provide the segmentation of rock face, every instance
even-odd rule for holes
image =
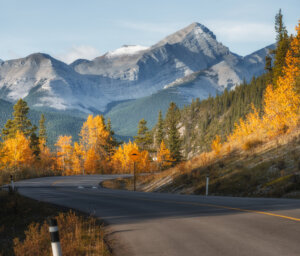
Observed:
[[[198,23],[193,23],[187,27],[165,38],[153,46],[149,47],[126,45],[116,50],[105,54],[92,60],[77,60],[69,65],[59,61],[46,54],[36,53],[25,58],[0,62],[0,98],[13,102],[20,98],[25,98],[31,107],[47,107],[59,110],[78,110],[85,113],[93,113],[106,111],[109,103],[122,100],[135,99],[148,96],[171,87],[176,88],[176,92],[188,101],[196,97],[203,99],[213,92],[222,91],[226,88],[233,88],[244,79],[250,80],[252,76],[260,75],[263,71],[265,55],[269,51],[265,48],[246,57],[242,57],[230,52],[228,48],[216,40],[216,36],[206,27]]]
[[[31,106],[42,107],[48,107],[60,110],[72,109],[75,108],[84,112],[95,110],[102,108],[109,102],[99,89],[99,85],[91,81],[74,71],[73,68],[66,64],[57,60],[46,54],[36,53],[25,58],[6,61],[0,64],[0,95],[2,99],[6,99],[13,102],[21,98],[25,98]],[[101,97],[101,101],[97,100]]]

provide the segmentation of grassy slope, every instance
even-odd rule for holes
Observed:
[[[173,182],[159,188],[154,188],[163,191],[176,191],[182,193],[205,194],[205,178],[208,173],[210,177],[210,194],[215,195],[247,196],[295,197],[300,198],[300,157],[300,132],[296,130],[293,134],[285,135],[281,137],[267,142],[254,148],[244,151],[233,151],[229,154],[226,154],[204,164],[202,160],[197,156],[186,163],[178,166],[170,170],[166,171],[165,175],[173,174]]]
[[[139,190],[148,191],[170,192],[188,194],[205,194],[205,186],[206,176],[210,175],[210,195],[237,196],[264,197],[283,197],[300,198],[300,129],[291,134],[282,136],[276,139],[268,141],[254,148],[246,150],[234,150],[228,154],[224,152],[216,158],[213,152],[208,154],[207,160],[203,160],[199,155],[191,159],[161,173],[138,178],[138,184]],[[102,185],[112,188],[130,189],[130,180],[124,181],[116,180],[115,182],[109,181]]]

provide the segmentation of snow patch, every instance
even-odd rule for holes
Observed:
[[[149,49],[149,47],[138,45],[125,45],[113,51],[109,51],[105,56],[110,58],[115,57],[121,56],[124,55],[133,55],[145,50]]]

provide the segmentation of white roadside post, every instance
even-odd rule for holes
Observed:
[[[13,175],[10,175],[11,181],[11,186],[13,192],[14,190],[14,186]]]
[[[209,187],[209,176],[207,176],[206,179],[206,196],[208,196],[208,193],[209,189],[208,191]]]
[[[51,243],[53,256],[62,256],[62,252],[59,238],[59,234],[58,230],[57,221],[56,219],[50,219],[49,224],[49,230],[51,237]]]

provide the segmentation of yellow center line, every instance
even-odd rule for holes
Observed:
[[[173,204],[190,205],[203,206],[205,207],[218,208],[231,210],[236,211],[253,213],[276,217],[281,218],[287,219],[295,221],[300,222],[300,218],[298,218],[282,215],[272,213],[263,211],[254,210],[238,208],[220,205],[210,204],[204,203],[190,202],[174,201],[160,200],[156,199],[138,198],[133,198],[125,196],[113,195],[114,194],[101,193],[101,195],[108,196],[116,198],[125,198],[133,200],[147,201],[152,202],[156,202]],[[82,191],[78,191],[79,193],[90,194],[89,192]]]
[[[56,184],[62,183],[66,182],[63,180],[60,180],[56,181],[51,184],[52,186]]]

